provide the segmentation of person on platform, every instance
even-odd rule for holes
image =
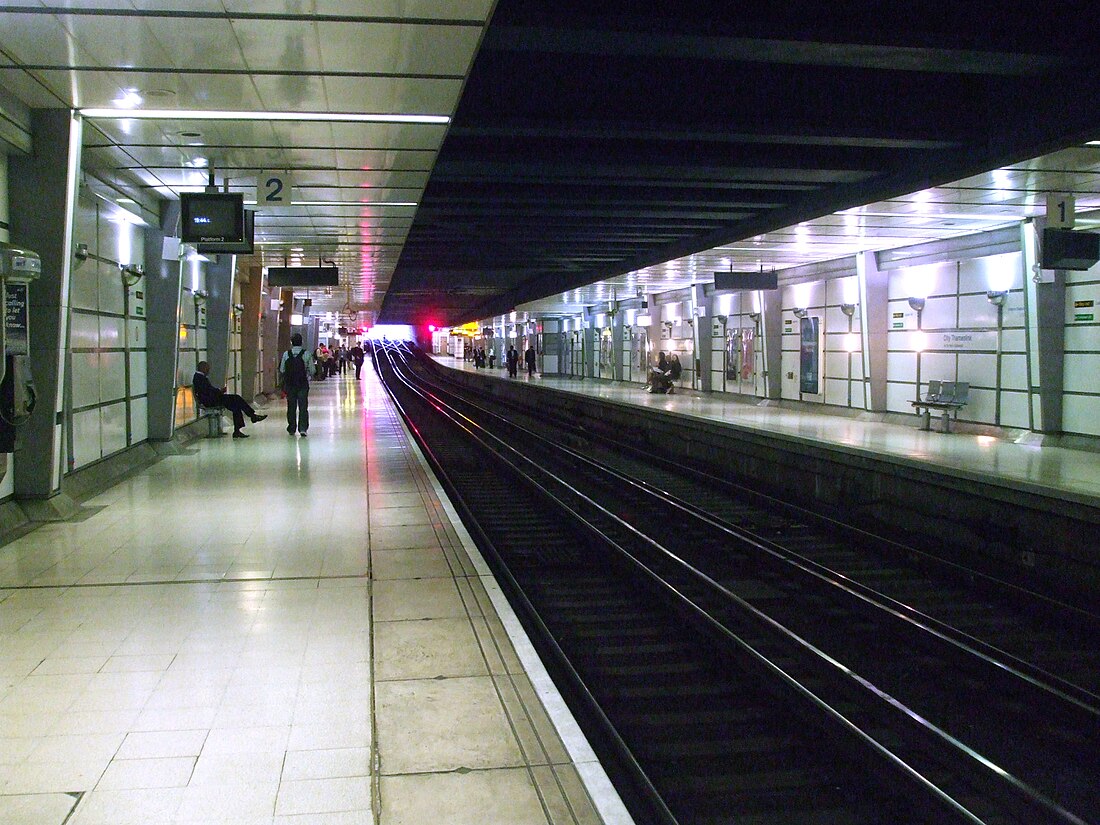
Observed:
[[[302,345],[302,335],[295,333],[291,339],[291,348],[283,353],[279,368],[280,382],[287,399],[287,432],[292,435],[297,431],[301,437],[306,437],[309,424],[308,403],[309,380],[312,364],[312,358]]]
[[[200,405],[209,408],[223,408],[232,412],[234,424],[233,438],[245,438],[250,437],[243,432],[246,414],[254,424],[263,420],[268,416],[257,413],[240,395],[227,393],[225,387],[219,389],[214,387],[209,380],[210,363],[202,361],[197,364],[197,370],[193,376],[192,389]]]
[[[361,371],[365,358],[365,353],[361,345],[357,342],[349,351],[349,355],[355,366],[355,377],[358,381],[361,375]]]
[[[668,378],[669,367],[670,365],[665,353],[662,350],[658,355],[657,363],[650,371],[647,391],[651,393],[665,393],[671,387],[671,383]]]
[[[526,351],[524,357],[526,367],[529,379],[535,375],[537,355],[535,348],[532,344]]]
[[[511,346],[507,352],[506,359],[508,376],[513,378],[518,376],[518,372],[519,354],[515,347]]]

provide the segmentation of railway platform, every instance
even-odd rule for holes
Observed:
[[[270,405],[268,421],[249,426],[250,439],[204,439],[83,503],[79,520],[43,525],[0,548],[0,820],[7,825],[109,825],[172,823],[259,825],[446,822],[450,825],[616,825],[631,821],[464,529],[432,477],[375,375],[367,369],[361,382],[344,377],[313,385],[309,438],[288,437],[278,404]]]

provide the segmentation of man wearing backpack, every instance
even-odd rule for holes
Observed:
[[[313,358],[303,347],[301,334],[295,333],[291,339],[292,347],[283,353],[279,369],[281,384],[287,399],[287,432],[292,435],[297,431],[302,437],[306,437],[309,424],[308,405],[309,376],[313,366]]]

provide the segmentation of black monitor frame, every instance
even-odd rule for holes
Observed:
[[[195,244],[242,244],[245,240],[245,224],[243,194],[239,193],[204,192],[185,192],[180,194],[180,234],[182,243]],[[229,211],[229,221],[224,214],[213,216],[209,213],[215,210],[223,212]],[[195,223],[198,219],[215,220],[207,225]]]

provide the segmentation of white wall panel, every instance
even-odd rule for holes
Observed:
[[[978,385],[992,388],[996,386],[996,355],[976,353],[959,353],[958,358],[957,380],[968,382],[973,386]]]
[[[904,383],[888,382],[887,387],[887,411],[896,412],[913,413],[913,408],[910,402],[914,399],[914,389],[912,383]]]
[[[100,402],[99,368],[99,355],[95,353],[85,353],[77,352],[72,354],[72,403],[75,408],[85,407]]]
[[[181,351],[179,354],[179,361],[177,385],[182,386],[190,386],[192,382],[192,377],[196,370],[197,359],[195,353],[191,351]]]
[[[101,423],[100,408],[73,414],[73,454],[75,469],[91,462],[99,460],[102,456],[101,439]]]
[[[893,382],[904,382],[913,383],[916,379],[916,353],[890,352],[887,356],[887,380]]]
[[[926,297],[937,295],[954,294],[957,290],[957,264],[953,262],[891,270],[888,279],[888,298],[893,299],[906,299],[910,297]]]
[[[1070,351],[1100,351],[1100,326],[1068,326],[1065,330],[1065,350]]]
[[[136,398],[131,401],[130,412],[131,444],[136,444],[148,439],[148,398]]]
[[[193,299],[191,293],[184,291],[181,297],[181,323],[185,325],[194,326],[196,314],[195,311],[195,304]]]
[[[114,265],[101,265],[99,269],[99,311],[120,314],[124,313],[124,306],[123,287],[119,270]]]
[[[1004,352],[1026,353],[1026,341],[1026,332],[1022,329],[1005,329],[1002,333],[1002,347]]]
[[[828,303],[838,305],[844,303],[858,304],[859,298],[858,276],[848,276],[850,277],[832,279],[826,282],[826,294]],[[857,316],[859,310],[857,305]]]
[[[849,357],[847,352],[828,352],[825,356],[825,376],[829,378],[842,379],[846,379],[848,374],[848,365]]]
[[[98,310],[98,275],[95,262],[91,261],[75,261],[72,272],[70,298],[71,306],[75,308],[94,310]]]
[[[130,352],[130,395],[144,395],[148,392],[147,371],[147,353],[142,351]]]
[[[921,378],[924,383],[930,380],[941,380],[948,381],[965,380],[965,378],[957,377],[957,357],[955,353],[926,352],[921,354]]]
[[[100,346],[104,348],[121,348],[125,346],[124,333],[125,318],[109,316],[100,316]]]
[[[825,394],[824,403],[839,406],[848,406],[848,382],[844,380],[832,379],[825,379]],[[853,386],[853,401],[855,401],[856,390]]]
[[[1065,395],[1063,399],[1063,430],[1067,432],[1089,435],[1100,435],[1100,396],[1087,396]]]
[[[956,297],[929,298],[922,313],[921,326],[922,330],[949,329],[955,329],[959,326],[956,315],[958,303]]]
[[[795,308],[816,308],[825,306],[825,281],[815,281],[786,286],[782,288],[782,306],[784,310],[791,310]]]
[[[102,425],[102,449],[104,457],[128,447],[126,433],[127,415],[126,404],[122,402],[101,407]]]
[[[1019,290],[1023,289],[1022,254],[1017,252],[965,260],[959,263],[959,291],[963,293],[972,292]]]
[[[969,394],[969,404],[959,412],[959,418],[974,422],[993,423],[995,419],[996,393],[992,390],[971,388]]]
[[[989,302],[985,295],[962,295],[959,299],[959,328],[982,328],[997,329],[997,308]]]
[[[81,349],[99,348],[100,344],[99,339],[99,327],[98,316],[74,312],[71,315],[71,329],[70,342],[72,348]]]
[[[195,345],[196,349],[202,350],[205,358],[205,351],[207,348],[207,329],[204,327],[194,331],[195,339]]]
[[[143,320],[135,320],[131,319],[129,322],[129,347],[138,349],[147,347],[147,335],[146,322]]]
[[[1100,264],[1096,264],[1088,270],[1084,271],[1066,271],[1065,275],[1067,284],[1078,284],[1091,281],[1096,281],[1100,280]]]
[[[1072,353],[1066,355],[1064,367],[1064,391],[1071,392],[1100,393],[1100,353]]]
[[[100,353],[100,365],[99,376],[101,401],[106,402],[117,400],[125,397],[126,390],[125,373],[125,352]]]
[[[1001,367],[1002,371],[1002,389],[1022,390],[1026,391],[1028,387],[1027,376],[1027,359],[1025,355],[1017,354],[1002,355]]]
[[[1028,416],[1028,397],[1026,392],[1002,392],[1001,422],[1002,426],[1026,429],[1030,427]]]

